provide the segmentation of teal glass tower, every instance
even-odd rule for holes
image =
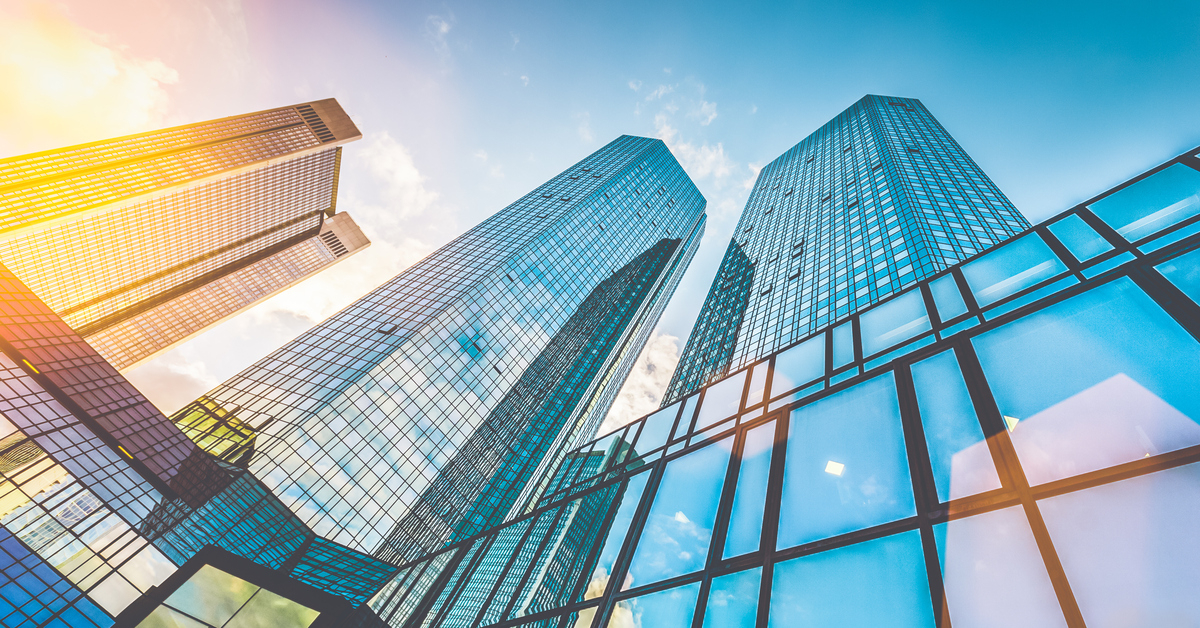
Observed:
[[[1027,228],[1030,224],[918,100],[867,95],[762,169],[664,398],[664,406],[729,373],[938,272]]]

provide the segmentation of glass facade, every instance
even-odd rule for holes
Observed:
[[[202,415],[236,416],[240,430],[252,430],[254,443],[242,465],[316,535],[393,562],[424,554],[497,524],[534,501],[572,440],[594,435],[699,242],[704,226],[704,199],[661,141],[624,135],[536,189],[304,335],[240,373],[176,415],[176,422],[191,425]],[[229,449],[215,439],[206,448]]]
[[[342,145],[362,137],[335,100],[326,100],[0,160],[0,259],[82,336],[96,343],[114,366],[124,369],[197,332],[216,321],[338,259],[321,235],[345,229],[346,225],[324,226],[334,218]],[[198,300],[229,299],[197,316],[180,314]],[[350,240],[366,242],[360,232]]]
[[[1103,194],[850,314],[628,426],[569,451],[530,513],[405,565],[368,604],[391,626],[601,627],[810,626],[1155,626],[1200,624],[1194,593],[1200,586],[1200,542],[1192,531],[1200,508],[1200,303],[1200,213],[1188,210],[1200,190],[1200,159],[1186,154]]]
[[[1030,227],[1027,221],[918,100],[868,95],[761,170],[663,401],[667,405],[704,385],[813,333]]]

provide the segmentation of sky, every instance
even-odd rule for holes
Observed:
[[[345,148],[338,210],[350,213],[373,242],[372,247],[125,373],[162,411],[171,412],[288,341],[622,133],[662,138],[708,200],[705,240],[609,417],[610,426],[634,419],[656,408],[759,169],[867,93],[919,98],[1029,219],[1035,223],[1200,143],[1200,2],[793,2],[479,2],[259,0],[0,0],[0,158],[329,97],[336,97],[365,136]]]

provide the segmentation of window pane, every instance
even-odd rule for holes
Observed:
[[[225,628],[307,628],[319,616],[318,612],[295,602],[266,590],[261,590],[243,606]]]
[[[972,340],[1029,482],[1036,485],[1200,443],[1200,385],[1200,345],[1129,279],[1122,278],[976,337]]]
[[[1182,164],[1174,164],[1163,170],[1090,205],[1089,209],[1130,241],[1138,240],[1192,216],[1200,212],[1200,173]]]
[[[963,266],[962,271],[979,305],[984,307],[1067,270],[1065,266],[1037,234],[1032,233],[1019,238],[984,256]]]
[[[860,331],[862,338],[864,356],[872,355],[931,329],[930,323],[923,299],[919,290],[912,290],[908,292],[866,312],[860,318]]]
[[[918,404],[931,461],[939,500],[943,502],[1002,487],[999,479],[958,363],[953,351],[947,351],[911,366]]]
[[[793,411],[791,415],[786,456],[777,547],[781,549],[915,515],[915,506],[893,376],[888,373]]]
[[[820,334],[776,356],[774,373],[771,388],[771,396],[774,397],[807,383],[825,374],[825,334]]]
[[[629,569],[630,576],[622,585],[622,589],[644,585],[698,570],[705,564],[713,526],[729,462],[731,439],[725,440],[671,461],[664,472]]]
[[[693,618],[701,583],[697,582],[628,600],[617,602],[611,616],[605,625],[614,628],[650,627],[673,628],[690,628]]]
[[[1200,606],[1195,592],[1200,591],[1200,536],[1195,533],[1195,523],[1200,520],[1200,464],[1190,465],[1042,500],[1039,505],[1075,597],[1088,626],[1200,626]]]
[[[744,370],[711,386],[706,391],[697,418],[696,427],[697,431],[737,414],[740,404],[747,372]]]
[[[953,275],[948,274],[931,282],[929,285],[940,319],[946,321],[966,313],[968,309],[958,287]]]
[[[715,578],[711,583],[703,624],[703,628],[738,628],[755,625],[757,613],[762,568],[756,568]]]
[[[636,451],[640,454],[644,454],[664,445],[668,439],[679,407],[679,401],[667,408],[661,409],[646,419],[637,442]]]
[[[583,593],[583,599],[593,599],[602,595],[607,584],[612,567],[622,547],[637,507],[643,494],[650,473],[644,472],[629,480],[617,511],[611,524],[598,556],[591,578]]]
[[[833,366],[835,369],[854,361],[853,329],[850,322],[847,322],[833,330]]]
[[[759,549],[774,436],[776,424],[772,421],[752,429],[747,433],[729,521],[729,528],[723,554],[726,558],[754,551]]]
[[[763,397],[769,365],[769,363],[765,361],[754,367],[751,378],[750,386],[747,395],[746,404],[748,407],[763,401]]]
[[[919,532],[911,531],[779,563],[774,567],[768,628],[822,628],[848,626],[929,627],[933,625],[932,609]]]
[[[1200,250],[1196,250],[1163,263],[1155,267],[1160,273],[1195,302],[1200,304]]]
[[[209,623],[220,626],[230,619],[235,613],[260,588],[248,582],[209,565],[203,565],[200,569],[167,598],[165,603],[170,606]]]
[[[672,439],[677,439],[687,434],[691,426],[692,419],[694,415],[699,394],[697,393],[685,399],[682,413],[678,420]]]
[[[1113,249],[1112,245],[1090,227],[1078,216],[1073,214],[1048,226],[1048,228],[1077,259],[1082,262]]]
[[[1022,507],[1016,506],[933,526],[952,625],[958,626],[993,626],[1056,627],[1067,625]]]

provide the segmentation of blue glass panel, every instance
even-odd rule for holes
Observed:
[[[1138,250],[1144,253],[1152,252],[1169,245],[1187,238],[1200,232],[1200,222],[1196,222],[1187,226],[1157,237],[1145,244],[1138,247]]]
[[[1155,267],[1162,275],[1196,303],[1200,304],[1200,248],[1176,258],[1167,261]]]
[[[650,627],[673,628],[690,628],[693,619],[701,583],[696,582],[617,603],[605,626],[616,628]]]
[[[968,309],[952,274],[948,274],[929,283],[929,287],[937,308],[940,319],[944,322],[966,313]]]
[[[730,456],[731,438],[683,456],[669,462],[664,472],[629,569],[629,575],[621,588],[644,585],[698,570],[704,566]]]
[[[762,402],[765,389],[767,376],[769,369],[769,362],[765,361],[755,366],[752,372],[750,384],[747,394],[746,405],[748,407]]]
[[[744,370],[708,387],[705,393],[697,416],[696,425],[697,431],[737,414],[740,405],[747,372]]]
[[[726,558],[759,550],[772,451],[776,426],[775,421],[771,421],[750,430],[746,435],[729,523],[729,527],[723,554]]]
[[[592,599],[602,594],[613,565],[622,547],[630,525],[647,483],[650,473],[644,472],[629,480],[620,504],[601,548],[597,562],[588,585],[584,590],[582,599]]]
[[[932,609],[919,532],[911,531],[779,563],[774,567],[768,628],[828,628],[834,626],[886,626],[890,628],[933,627]]]
[[[771,403],[769,407],[770,412],[789,405],[824,389],[825,383],[821,381],[798,391],[790,395],[781,398]]]
[[[932,329],[920,290],[912,290],[864,313],[860,318],[860,332],[862,340],[864,356],[870,356],[924,332]]]
[[[755,624],[757,614],[762,568],[756,568],[715,578],[711,582],[702,628],[738,628]]]
[[[691,423],[695,412],[699,394],[695,394],[684,400],[684,407],[681,415],[678,420],[672,439],[673,440],[677,439],[687,434],[691,427]]]
[[[1050,231],[1080,262],[1084,262],[1098,255],[1113,249],[1113,246],[1093,229],[1078,215],[1072,214],[1047,226]]]
[[[912,365],[912,373],[917,399],[939,498],[943,502],[1002,487],[954,352],[947,351]]]
[[[915,515],[915,508],[893,375],[887,373],[793,411],[790,420],[777,547],[781,549]]]
[[[979,305],[983,307],[1030,287],[1068,269],[1036,233],[1030,233],[1013,241],[990,253],[963,266],[962,272],[972,290]]]
[[[838,327],[833,330],[833,368],[836,369],[854,360],[854,350],[853,331],[851,323],[847,322]]]
[[[1200,212],[1200,173],[1182,164],[1173,164],[1165,169],[1090,205],[1089,209],[1127,239],[1133,241],[1143,238]]]
[[[837,384],[852,378],[862,373],[860,367],[853,367],[841,373],[834,375],[829,378],[829,386],[832,387]]]
[[[777,355],[775,359],[775,368],[771,388],[771,396],[774,397],[813,380],[825,374],[825,334],[820,334]]]
[[[1034,290],[1020,297],[994,307],[987,311],[984,315],[986,319],[992,320],[1004,314],[1015,310],[1079,283],[1078,279],[1072,275],[1068,275],[1060,279],[1042,287]]]
[[[1047,527],[1085,621],[1091,626],[1200,626],[1200,609],[1195,592],[1200,591],[1200,537],[1195,532],[1195,524],[1200,518],[1200,464],[1193,464],[1042,500],[1038,503]]]
[[[670,434],[680,404],[677,402],[656,412],[645,420],[636,445],[636,451],[642,454],[658,448],[665,444]]]
[[[1092,278],[1135,259],[1133,253],[1127,251],[1104,261],[1098,263],[1081,271],[1085,278]]]
[[[1121,278],[981,335],[972,340],[1029,481],[1034,484],[1056,480],[1200,443],[1200,385],[1200,345],[1128,278]]]
[[[1063,627],[1066,623],[1037,545],[1022,508],[1017,506],[935,525],[934,530],[951,623],[956,626]]]

